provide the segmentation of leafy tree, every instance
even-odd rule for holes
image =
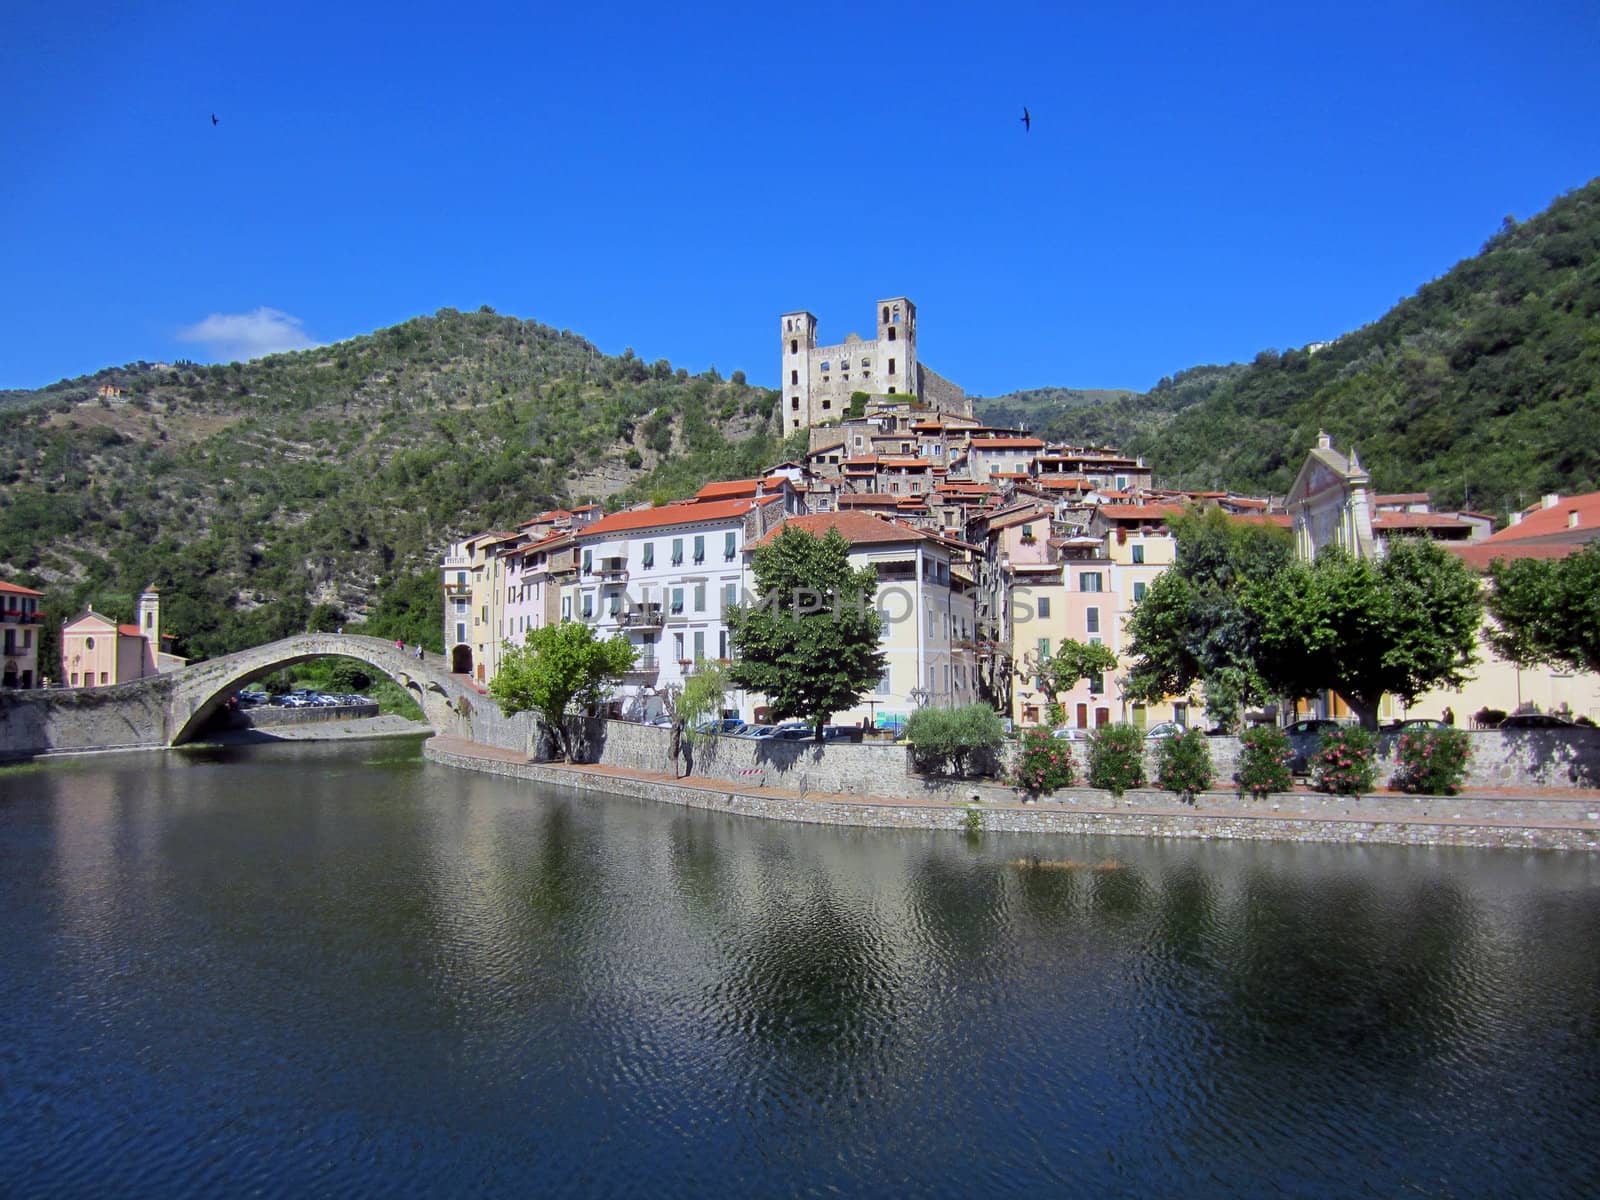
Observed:
[[[1593,673],[1600,672],[1600,542],[1592,542],[1581,551],[1559,560],[1522,559],[1492,563],[1493,588],[1486,601],[1494,622],[1487,630],[1488,640],[1501,657],[1520,666],[1549,665]]]
[[[1307,696],[1331,688],[1352,706],[1366,729],[1376,729],[1379,706],[1386,693],[1411,701],[1427,689],[1460,685],[1472,663],[1483,608],[1478,583],[1471,570],[1435,543],[1420,538],[1394,540],[1380,562],[1353,558],[1334,546],[1324,547],[1313,564],[1295,563],[1264,580],[1246,581],[1246,604],[1260,619],[1258,668],[1281,695]]]
[[[725,697],[730,685],[727,668],[720,663],[709,663],[702,659],[697,661],[691,674],[686,678],[677,702],[676,717],[681,722],[685,734],[692,742],[695,736],[695,726],[705,720],[721,717]]]
[[[1052,654],[1019,668],[1017,673],[1021,678],[1034,680],[1037,687],[1046,697],[1052,721],[1058,720],[1060,711],[1057,695],[1070,691],[1082,680],[1095,678],[1115,669],[1117,665],[1116,654],[1102,644],[1081,643],[1071,639],[1064,639]]]
[[[729,676],[738,687],[767,695],[773,717],[808,720],[820,741],[822,728],[834,712],[853,706],[884,672],[886,659],[879,646],[882,619],[874,605],[878,577],[872,566],[853,570],[848,561],[849,543],[833,528],[822,538],[787,523],[770,543],[757,548],[751,558],[757,593],[755,604],[732,607],[726,617],[737,656]]]
[[[1186,695],[1197,682],[1205,687],[1207,715],[1221,724],[1234,725],[1242,707],[1265,702],[1272,690],[1257,665],[1260,658],[1260,620],[1247,604],[1244,582],[1267,579],[1290,563],[1293,548],[1287,534],[1278,528],[1236,521],[1217,508],[1185,513],[1170,523],[1178,544],[1175,564],[1154,581],[1143,600],[1135,608],[1127,626],[1130,637],[1127,653],[1134,659],[1124,685],[1129,698],[1152,704],[1169,695]]]
[[[1004,739],[1004,726],[999,714],[988,704],[974,703],[954,708],[921,708],[912,713],[905,725],[905,736],[912,743],[919,758],[931,759],[939,765],[949,762],[955,775],[964,775],[968,758],[973,752],[997,748]]]
[[[634,649],[623,634],[601,641],[590,626],[579,622],[565,621],[528,631],[523,645],[507,651],[489,688],[489,693],[507,716],[524,711],[535,711],[553,731],[564,760],[570,760],[570,748],[563,720],[573,708],[600,703],[634,660]]]

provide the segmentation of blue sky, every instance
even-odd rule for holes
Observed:
[[[906,293],[919,303],[922,359],[977,394],[1048,385],[1145,388],[1174,370],[1334,336],[1368,321],[1481,245],[1508,212],[1525,218],[1600,171],[1600,9],[1590,0],[1518,6],[1477,4],[1212,5],[503,5],[12,2],[0,24],[0,387],[32,386],[135,359],[208,361],[355,335],[445,306],[494,308],[585,334],[602,348],[777,383],[778,313],[807,307],[829,342],[870,326],[873,300]]]

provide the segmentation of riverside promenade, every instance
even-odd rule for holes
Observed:
[[[1074,787],[1031,802],[1001,785],[974,780],[924,796],[801,790],[769,784],[763,771],[744,771],[737,778],[689,777],[617,765],[537,762],[516,751],[449,736],[436,736],[424,744],[424,756],[441,764],[511,778],[740,815],[826,825],[973,832],[978,831],[1544,850],[1600,851],[1600,789],[1493,788],[1477,794],[1440,797],[1380,793],[1356,798],[1297,792],[1278,793],[1259,801],[1222,791],[1200,793],[1191,806],[1165,790],[1137,789],[1119,799],[1096,789]]]

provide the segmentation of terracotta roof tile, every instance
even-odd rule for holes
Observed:
[[[779,501],[781,496],[772,495],[760,498],[682,502],[645,509],[623,511],[602,518],[576,532],[578,538],[586,540],[607,535],[645,529],[671,527],[740,517],[756,506]]]
[[[0,593],[11,595],[42,597],[45,593],[18,585],[0,581]]]

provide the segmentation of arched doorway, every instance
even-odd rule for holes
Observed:
[[[470,646],[465,644],[461,644],[454,647],[452,654],[452,673],[471,676],[472,670],[472,654]]]

